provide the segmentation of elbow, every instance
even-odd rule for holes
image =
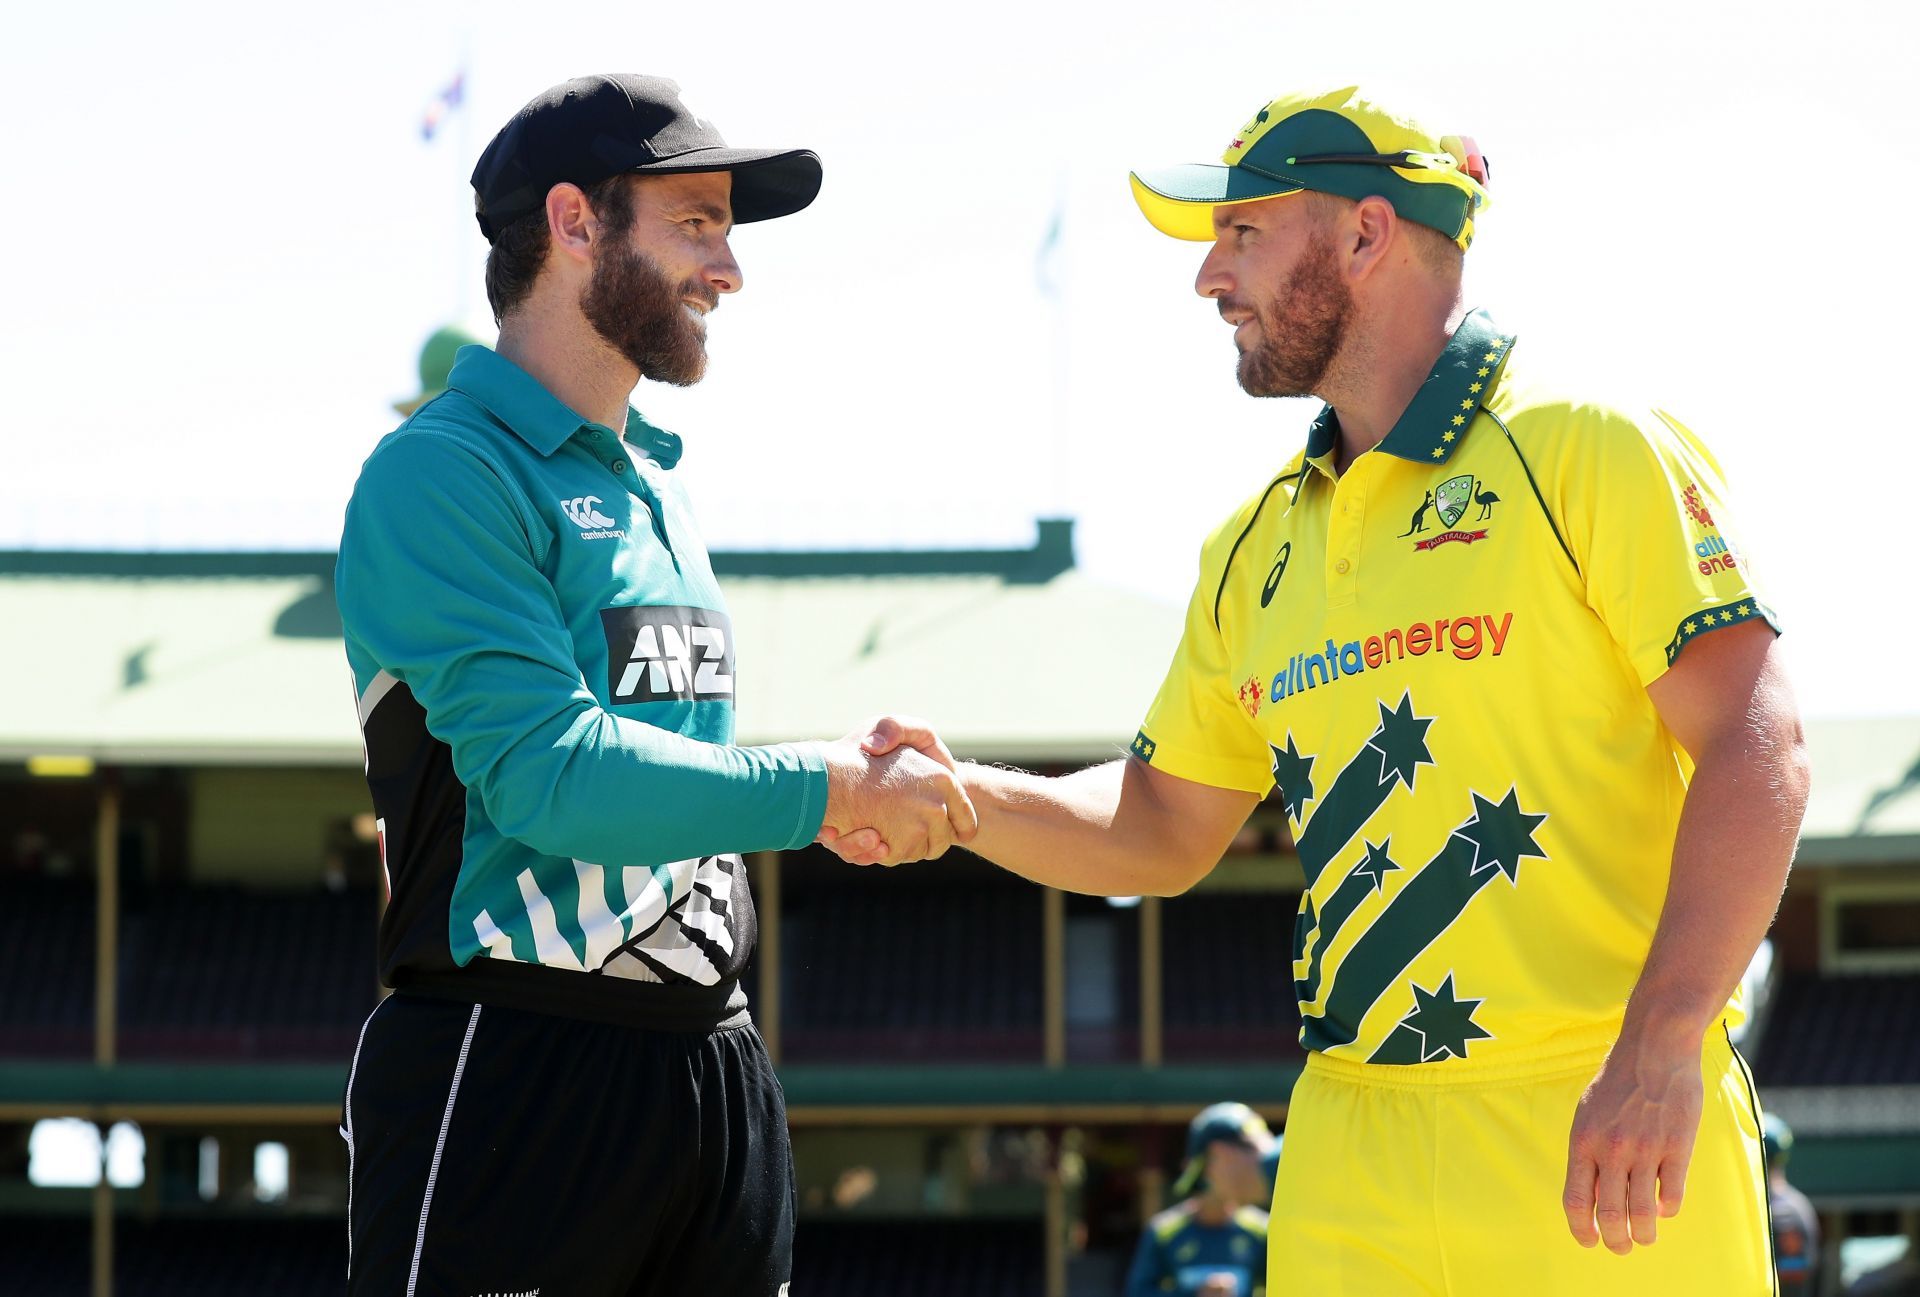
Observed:
[[[1218,859],[1170,853],[1156,857],[1150,876],[1142,888],[1142,894],[1165,898],[1177,897],[1191,890],[1212,871]]]

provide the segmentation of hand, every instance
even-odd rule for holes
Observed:
[[[830,804],[818,840],[852,863],[891,865],[939,856],[954,842],[970,842],[978,827],[972,803],[958,782],[952,755],[924,722],[901,718],[882,718],[827,748]]]
[[[1625,1031],[1579,1102],[1571,1130],[1563,1205],[1572,1235],[1586,1248],[1601,1242],[1619,1256],[1657,1241],[1657,1219],[1678,1214],[1703,1103],[1699,1039],[1655,1045]]]
[[[1215,1274],[1206,1278],[1196,1291],[1198,1297],[1240,1297],[1240,1288],[1237,1278],[1223,1274]]]

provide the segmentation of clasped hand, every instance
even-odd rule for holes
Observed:
[[[952,845],[972,841],[978,826],[974,808],[959,780],[953,756],[923,721],[885,716],[838,741],[825,745],[829,782],[828,809],[818,840],[850,863],[892,865],[938,857]]]

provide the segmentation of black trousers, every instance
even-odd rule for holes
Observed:
[[[780,1297],[790,1279],[794,1194],[784,1098],[758,1034],[751,1026],[704,1034],[667,1033],[395,993],[377,1008],[362,1031],[344,1098],[341,1131],[350,1146],[348,1293],[372,1297]]]

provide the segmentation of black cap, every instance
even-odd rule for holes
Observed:
[[[631,74],[580,77],[549,89],[524,106],[489,143],[473,171],[477,221],[490,243],[510,223],[542,209],[551,187],[564,181],[585,187],[622,173],[654,174],[727,171],[733,173],[731,205],[736,224],[794,214],[812,202],[821,184],[821,164],[813,151],[729,148],[713,125],[695,115],[680,99],[679,86],[670,79]]]

